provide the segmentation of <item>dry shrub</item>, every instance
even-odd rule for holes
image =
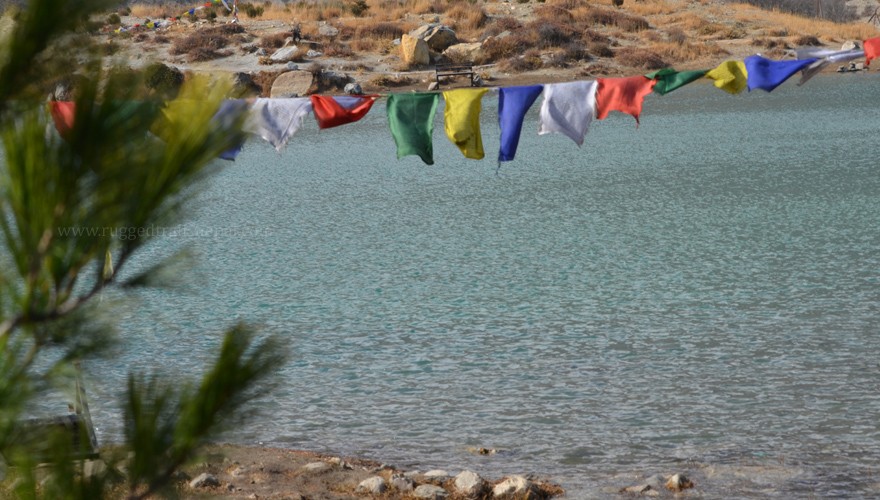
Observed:
[[[170,50],[172,55],[186,55],[188,60],[192,62],[211,60],[230,55],[226,49],[230,44],[229,35],[243,32],[244,28],[239,25],[222,25],[197,31],[188,36],[175,40]]]
[[[457,4],[444,13],[450,21],[450,25],[454,28],[461,31],[475,31],[482,27],[487,22],[488,17],[484,9],[480,6],[475,7],[468,4]]]
[[[547,2],[548,6],[558,7],[564,9],[569,10],[577,8],[584,4],[582,0],[551,0]]]
[[[558,47],[571,42],[575,36],[574,30],[568,25],[546,19],[539,19],[526,25],[524,31],[524,35],[532,40],[532,45],[542,47]]]
[[[610,44],[611,40],[606,36],[596,31],[590,29],[586,29],[581,32],[581,40],[588,43],[597,43]]]
[[[165,44],[170,43],[171,39],[167,36],[162,34],[156,34],[153,38],[153,42],[157,44]]]
[[[587,6],[576,9],[572,12],[574,20],[580,23],[586,23],[587,25],[600,24],[606,26],[615,26],[627,32],[635,32],[649,29],[650,25],[646,19],[640,17],[609,9]]]
[[[572,63],[592,60],[592,57],[584,44],[580,42],[573,42],[551,53],[548,65],[555,67],[564,68],[570,67]]]
[[[149,35],[146,33],[138,33],[134,35],[133,40],[135,43],[144,42],[149,39]]]
[[[354,54],[352,48],[346,43],[338,41],[333,41],[323,45],[323,55],[330,57],[340,57],[345,58],[352,57]]]
[[[727,29],[725,26],[717,23],[701,23],[703,24],[696,29],[696,34],[703,36],[711,36],[724,31]]]
[[[632,47],[624,47],[617,50],[615,54],[615,59],[622,65],[636,68],[649,69],[647,70],[661,69],[669,65],[656,53],[650,50]]]
[[[783,40],[768,38],[757,38],[752,41],[753,46],[765,48],[770,49],[776,48],[789,49],[789,45]]]
[[[291,34],[286,32],[279,33],[276,33],[264,35],[259,39],[258,45],[263,48],[269,50],[283,47],[287,39],[291,37]]]
[[[672,28],[667,31],[667,39],[669,42],[676,43],[680,45],[684,45],[688,39],[687,35],[680,29],[676,28]]]
[[[359,52],[375,52],[382,48],[382,42],[375,39],[369,38],[363,38],[355,37],[350,43],[352,50]]]
[[[704,26],[713,24],[714,23],[709,23],[702,17],[693,13],[686,13],[679,15],[677,20],[670,20],[670,22],[678,22],[683,30],[693,31],[701,30]]]
[[[803,35],[795,38],[792,42],[797,46],[821,46],[822,42],[815,36],[809,35]]]
[[[573,14],[567,9],[553,5],[542,5],[535,8],[533,12],[535,17],[540,20],[550,20],[556,22],[563,21],[570,21],[574,20]]]
[[[633,13],[642,16],[649,16],[673,14],[679,10],[681,7],[670,2],[661,1],[641,2],[637,1],[635,2],[627,2],[627,9]]]
[[[502,72],[516,73],[540,69],[544,65],[538,53],[534,49],[528,51],[523,55],[502,60],[498,65],[498,67]]]
[[[261,88],[261,96],[266,97],[270,96],[272,86],[275,80],[282,72],[280,71],[260,71],[253,77],[253,81]]]
[[[649,50],[657,55],[662,59],[669,62],[690,61],[710,57],[726,56],[729,53],[713,42],[702,42],[697,44],[668,42],[661,42],[650,45]]]
[[[375,85],[375,86],[388,88],[406,86],[415,83],[415,80],[405,75],[399,75],[379,74],[371,80],[371,84]]]
[[[366,38],[370,38],[384,40],[392,40],[400,37],[405,33],[398,23],[381,22],[374,24],[368,24],[357,27],[355,34],[355,39]]]
[[[770,36],[779,37],[788,36],[789,34],[787,29],[785,28],[773,28],[766,31],[766,34]]]
[[[525,42],[518,36],[511,36],[500,38],[493,38],[486,40],[482,47],[481,54],[474,63],[481,64],[486,64],[498,61],[515,56],[521,53],[522,48]]]
[[[608,44],[600,42],[595,42],[587,45],[588,52],[596,57],[614,58],[615,53]]]

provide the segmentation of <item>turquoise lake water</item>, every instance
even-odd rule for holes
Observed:
[[[440,111],[435,122],[435,166],[427,166],[414,156],[397,161],[382,102],[360,123],[320,132],[311,120],[281,154],[253,139],[235,163],[224,163],[194,206],[191,220],[151,246],[136,267],[184,247],[198,256],[185,275],[190,284],[181,290],[148,291],[118,310],[124,342],[118,356],[90,364],[93,415],[98,424],[120,420],[115,400],[129,370],[164,368],[193,377],[217,346],[222,330],[241,318],[288,339],[294,357],[279,375],[283,381],[249,426],[230,433],[229,440],[364,456],[410,469],[471,469],[488,476],[531,472],[564,485],[570,498],[606,497],[653,474],[684,473],[697,481],[698,494],[718,498],[875,497],[880,495],[880,174],[880,107],[873,101],[880,78],[874,73],[818,77],[802,88],[790,82],[773,92],[731,96],[706,84],[694,84],[666,96],[648,96],[639,129],[631,117],[617,114],[593,125],[582,148],[561,136],[537,136],[537,109],[528,116],[517,159],[495,174],[498,137],[496,98],[488,94],[483,107],[483,131],[488,161],[465,160],[444,136]],[[101,426],[99,439],[119,440],[119,429]],[[498,448],[496,456],[476,456],[468,447]]]

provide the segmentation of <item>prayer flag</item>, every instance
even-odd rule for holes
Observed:
[[[708,70],[677,71],[672,68],[666,68],[644,75],[648,78],[657,82],[652,90],[660,95],[664,95],[705,76]]]
[[[75,107],[75,103],[71,101],[51,101],[49,104],[49,111],[58,132],[61,137],[66,138],[72,129],[74,125]]]
[[[771,60],[757,55],[747,57],[744,61],[747,72],[747,83],[749,91],[760,88],[768,92],[772,91],[795,73],[803,69],[817,60],[815,59],[806,59],[800,60],[778,61]]]
[[[432,139],[434,118],[439,100],[439,94],[433,93],[409,93],[407,94],[392,94],[388,97],[387,108],[389,127],[397,147],[397,158],[400,159],[405,156],[412,155],[418,155],[427,165],[433,165],[433,150]]]
[[[880,56],[880,37],[875,37],[864,41],[863,44],[866,59],[865,66],[869,66],[871,60]]]
[[[466,158],[477,159],[482,159],[484,155],[480,126],[481,98],[489,89],[458,89],[442,92],[446,103],[444,114],[445,122],[445,129],[447,136],[461,151]]]
[[[835,51],[820,49],[818,51],[812,52],[813,56],[819,58],[802,70],[802,75],[797,85],[802,85],[829,65],[835,63],[846,62],[861,58],[865,56],[864,50],[857,49],[842,51]],[[811,54],[809,50],[797,49],[798,59],[808,59],[801,54]]]
[[[640,75],[626,78],[603,78],[597,79],[597,87],[596,102],[597,118],[601,120],[607,117],[610,111],[619,111],[633,116],[638,124],[643,102],[645,96],[651,93],[656,81]]]
[[[312,111],[312,101],[308,98],[258,98],[251,107],[250,114],[244,126],[244,130],[258,135],[271,144],[279,151],[286,145],[289,140],[302,126],[305,115]]]
[[[310,95],[315,116],[318,122],[319,128],[324,129],[355,122],[359,120],[368,113],[372,106],[378,96],[332,96]]]
[[[540,123],[539,134],[561,133],[569,137],[579,146],[583,145],[584,137],[596,112],[596,93],[597,83],[593,81],[579,81],[544,85],[544,97],[540,111]]]
[[[535,85],[531,86],[525,86],[501,88],[499,92],[499,122],[501,133],[498,161],[512,161],[515,156],[525,115],[543,90],[543,85]]]
[[[240,118],[243,113],[247,112],[248,105],[247,101],[240,99],[232,99],[228,100],[224,100],[221,104],[213,118],[213,121],[220,122],[220,126],[225,128]],[[225,160],[234,161],[236,157],[242,150],[244,139],[229,149],[221,153],[219,157]]]
[[[718,88],[732,94],[738,94],[747,87],[747,70],[743,61],[725,61],[715,68],[707,72],[705,77],[715,80],[714,85]]]

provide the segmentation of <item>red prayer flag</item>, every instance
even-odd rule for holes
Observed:
[[[316,95],[310,96],[313,107],[313,111],[320,129],[329,128],[357,121],[364,117],[372,106],[378,96],[373,95],[369,96],[342,96],[336,97]]]
[[[869,66],[871,60],[875,58],[880,57],[880,36],[875,38],[868,39],[863,42],[864,51],[866,58],[865,66]]]
[[[651,93],[656,81],[640,75],[626,78],[601,78],[597,79],[598,86],[596,99],[597,107],[597,118],[601,120],[608,116],[610,111],[616,110],[633,116],[638,124],[644,97]]]
[[[74,125],[75,107],[75,103],[70,101],[51,101],[49,108],[50,114],[59,133],[63,137],[67,137]]]

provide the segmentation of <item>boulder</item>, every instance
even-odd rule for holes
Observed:
[[[668,479],[665,484],[666,488],[674,492],[679,492],[694,487],[694,483],[682,474],[675,474]]]
[[[448,498],[448,492],[441,487],[433,485],[421,485],[414,490],[413,495],[416,498],[432,500],[442,500]]]
[[[250,74],[242,72],[238,72],[233,74],[232,80],[234,88],[237,94],[242,97],[255,97],[260,95],[263,89],[257,84],[255,82]]]
[[[299,97],[307,94],[313,83],[314,75],[308,71],[296,70],[298,71],[290,71],[283,73],[276,78],[272,86],[270,93],[270,97],[274,98],[289,97]]]
[[[392,474],[390,481],[390,485],[397,490],[403,492],[413,491],[415,487],[415,483],[412,479],[400,474]]]
[[[853,50],[860,49],[861,47],[859,42],[857,41],[847,41],[842,44],[841,50]]]
[[[462,61],[464,60],[474,62],[482,53],[482,43],[478,42],[471,43],[461,43],[450,46],[442,54],[449,59],[457,61]]]
[[[428,471],[423,474],[423,478],[429,481],[436,481],[443,482],[450,478],[450,474],[446,471],[437,469]]]
[[[459,43],[455,32],[449,27],[440,25],[427,33],[423,39],[424,39],[431,51],[441,52],[450,46]]]
[[[496,498],[501,498],[514,496],[519,497],[527,497],[533,488],[532,484],[529,480],[522,476],[516,475],[507,478],[496,485],[493,489],[493,496]]]
[[[297,46],[293,45],[291,46],[283,47],[279,49],[275,52],[269,57],[270,61],[276,63],[284,63],[289,61],[294,58],[299,50]]]
[[[311,49],[307,51],[306,56],[306,57],[311,58],[316,58],[322,56],[323,54],[322,52]]]
[[[455,478],[454,482],[455,492],[458,494],[467,498],[476,498],[480,496],[485,487],[485,483],[479,475],[471,471],[466,470],[458,474]]]
[[[221,485],[216,477],[212,475],[207,473],[203,473],[192,480],[188,485],[192,488],[200,488],[215,487]]]
[[[430,61],[430,56],[428,46],[424,40],[404,34],[401,39],[400,50],[401,48],[401,58],[406,65],[427,65]]]
[[[363,91],[361,86],[357,83],[347,83],[344,87],[344,93],[351,95],[363,95]]]
[[[338,35],[339,31],[338,29],[334,27],[327,24],[323,24],[318,27],[318,35],[326,37],[334,37]]]
[[[384,478],[380,476],[375,476],[362,481],[357,487],[357,492],[360,493],[368,493],[366,494],[376,495],[384,493],[387,488]]]
[[[299,69],[299,65],[298,64],[291,61],[286,64],[286,68],[288,71],[297,70]]]

